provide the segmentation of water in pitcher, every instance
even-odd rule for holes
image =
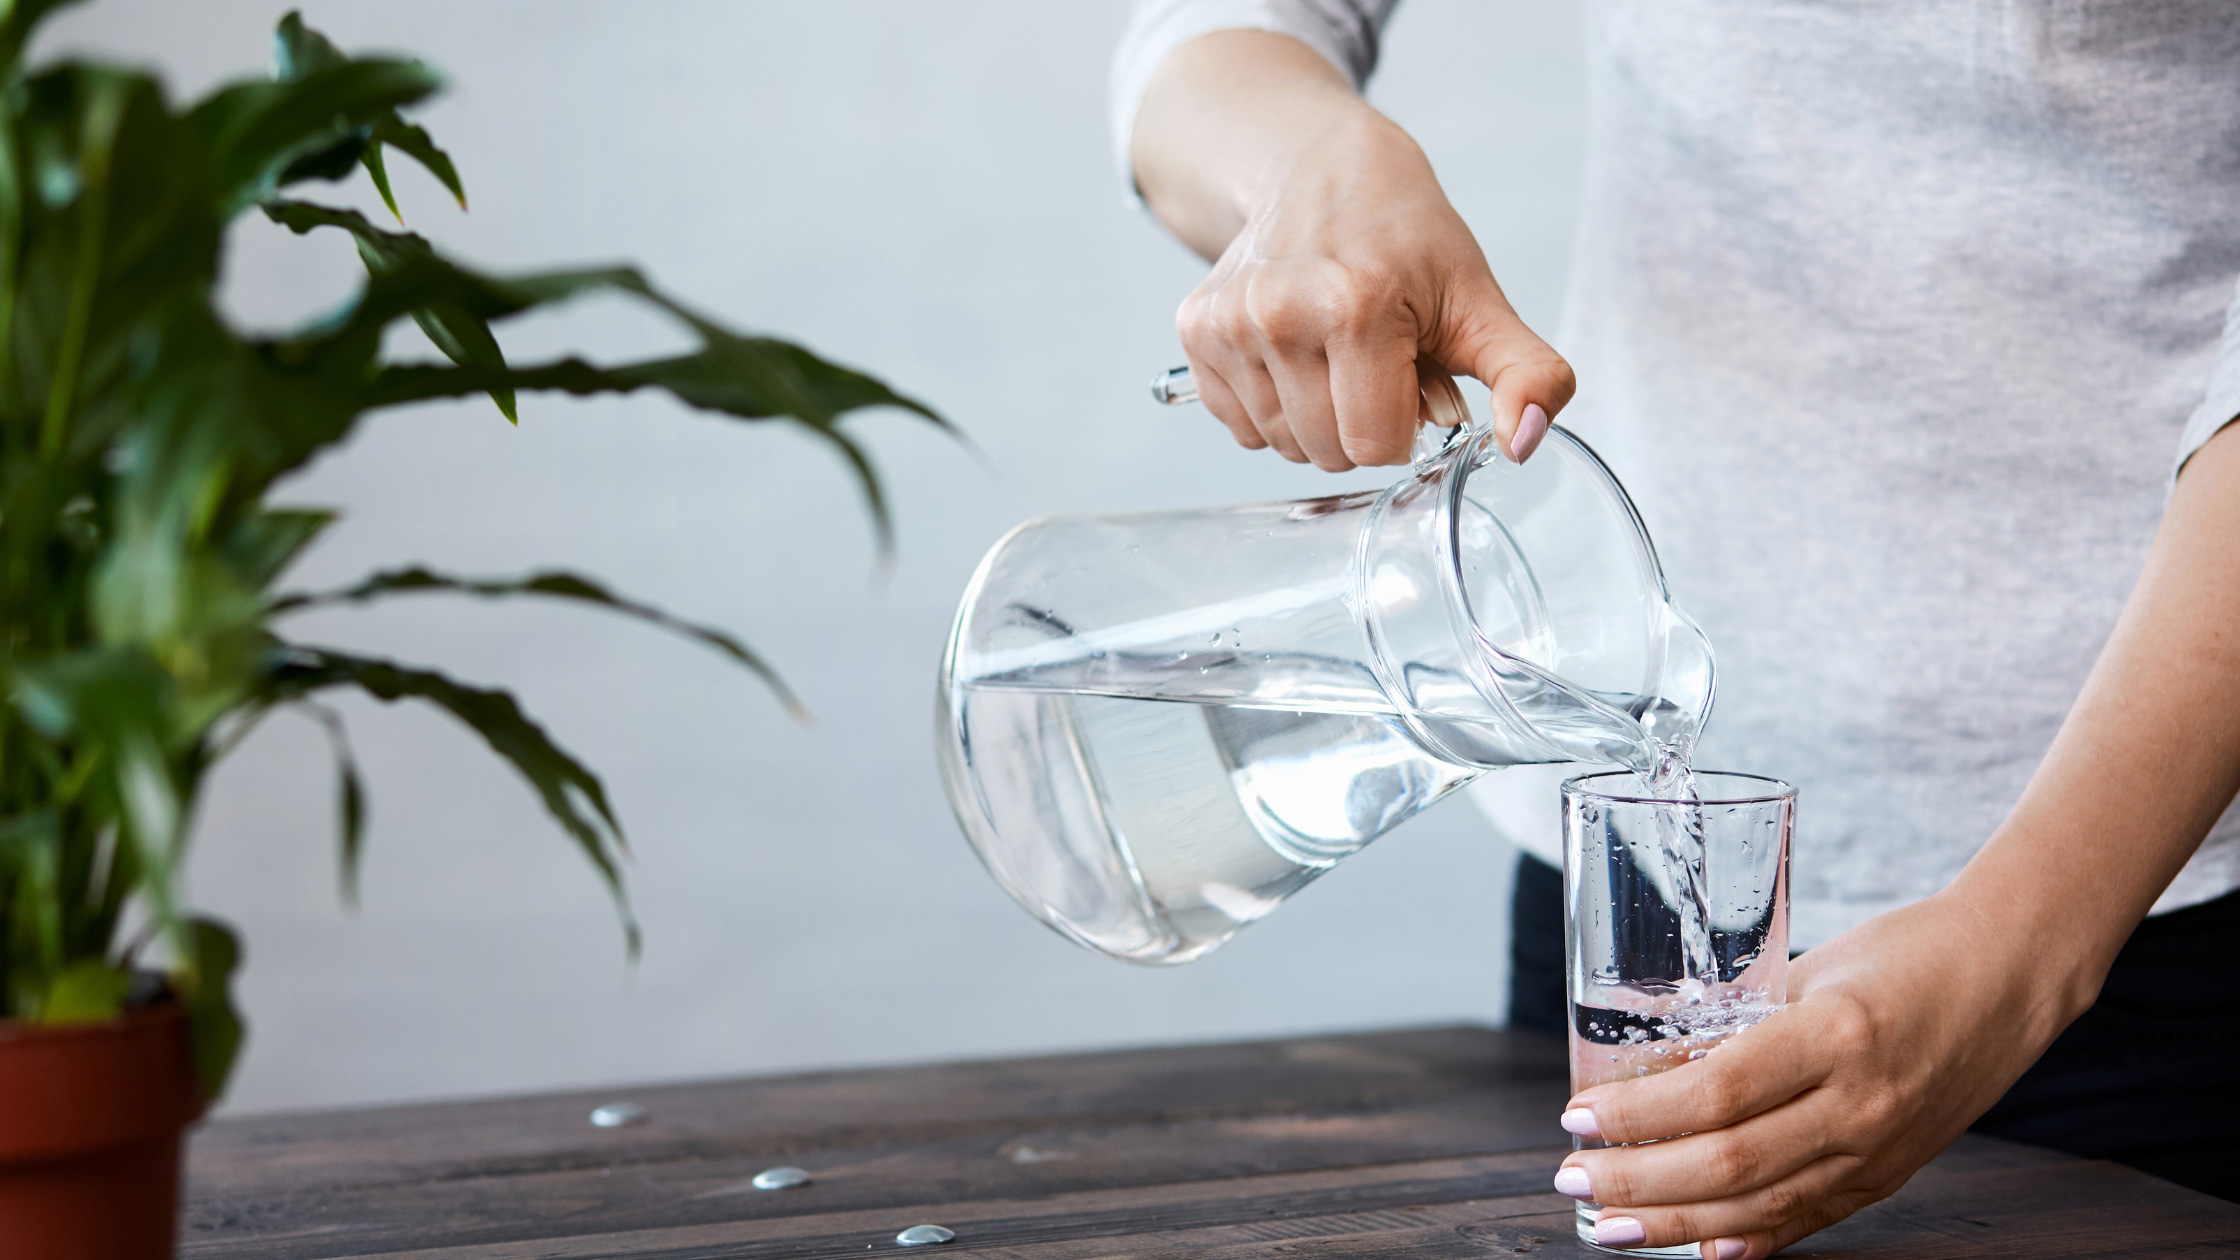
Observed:
[[[1083,865],[1083,890],[1130,888],[1125,902],[1069,912],[1061,929],[1097,949],[1136,961],[1179,964],[1203,955],[1373,839],[1486,770],[1429,755],[1381,692],[1356,671],[1303,655],[1268,655],[1245,662],[1211,651],[1204,660],[1148,663],[1117,672],[1107,659],[1093,683],[1069,662],[964,681],[945,699],[983,809],[1008,834],[1092,839],[1066,851]],[[1490,742],[1457,724],[1418,714],[1450,747]],[[1207,685],[1207,675],[1248,669],[1256,685]],[[1646,769],[1652,755],[1638,728],[1630,736]],[[1096,877],[1099,862],[1121,863],[1122,878]],[[1631,712],[1657,711],[1656,706],[1623,696]],[[1311,705],[1278,697],[1313,694]]]
[[[1276,504],[1028,521],[991,548],[962,598],[940,674],[937,746],[949,799],[974,850],[1009,896],[1057,931],[1110,957],[1179,964],[1204,955],[1377,836],[1479,775],[1523,763],[1564,762],[1655,770],[1658,744],[1690,739],[1710,709],[1715,671],[1708,642],[1671,600],[1638,513],[1593,451],[1557,426],[1527,469],[1505,461],[1489,433],[1467,429],[1386,490]]]

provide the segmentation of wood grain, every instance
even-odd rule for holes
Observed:
[[[927,1252],[1030,1258],[1590,1255],[1574,1238],[1570,1204],[1547,1187],[1568,1146],[1552,1121],[1568,1091],[1560,1044],[1478,1028],[1451,1028],[772,1078],[214,1122],[193,1139],[182,1256],[270,1260],[330,1258],[771,1260],[897,1252],[895,1232],[925,1222],[957,1230],[957,1242]],[[1971,1137],[1935,1162],[1904,1191],[1791,1254],[1833,1256],[1981,1256],[2240,1255],[2240,1208],[2107,1164]],[[602,1131],[586,1123],[591,1107],[626,1096],[651,1112],[644,1126]],[[816,1180],[799,1190],[757,1192],[748,1179],[777,1162],[808,1167]]]

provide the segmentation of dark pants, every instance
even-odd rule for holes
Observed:
[[[2240,956],[2240,892],[2144,921],[2119,953],[2096,1003],[2058,1038],[2043,1056],[1973,1128],[1975,1132],[2117,1162],[2228,1200],[2240,1201],[2240,998],[2226,992]],[[1526,855],[1520,859],[1514,890],[1510,1027],[1558,1035],[1566,1031],[1562,874],[1546,863]]]

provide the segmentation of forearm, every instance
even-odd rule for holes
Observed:
[[[2027,941],[2052,989],[2047,996],[2064,1023],[2090,1005],[2118,949],[2240,789],[2240,566],[2232,561],[2240,541],[2240,434],[2234,426],[2210,441],[2189,461],[2176,486],[2143,574],[2066,722],[2012,814],[1946,894],[2012,939]]]
[[[1205,35],[1174,50],[1151,78],[1136,117],[1129,151],[1138,186],[1154,213],[1177,237],[1209,261],[1219,256],[1300,153],[1334,136],[1372,129],[1408,144],[1404,135],[1361,99],[1342,72],[1307,45],[1287,35],[1255,30],[1226,30]]]
[[[1570,366],[1516,317],[1468,227],[1448,201],[1419,145],[1360,98],[1347,76],[1300,39],[1260,31],[1230,30],[1203,35],[1172,50],[1151,74],[1131,125],[1130,159],[1138,186],[1167,228],[1215,265],[1177,312],[1177,332],[1207,407],[1246,448],[1273,447],[1285,457],[1333,471],[1406,462],[1416,427],[1424,373],[1470,374],[1489,386],[1491,423],[1506,455],[1521,462],[1574,390]]]

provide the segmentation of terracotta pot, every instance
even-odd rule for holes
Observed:
[[[0,1256],[64,1260],[165,1260],[175,1252],[181,1141],[185,1129],[202,1111],[182,1010],[170,1004],[100,1023],[48,1027],[0,1022]]]

